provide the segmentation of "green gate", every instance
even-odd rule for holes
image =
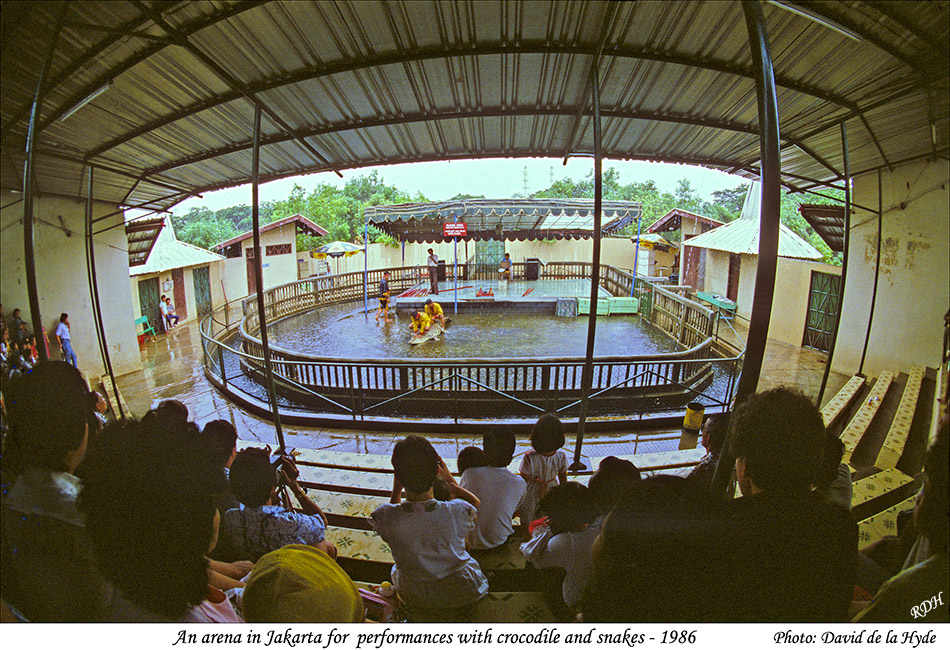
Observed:
[[[497,272],[504,254],[504,242],[495,240],[488,240],[484,241],[475,241],[475,270],[478,278],[495,278],[498,274]]]
[[[159,332],[165,331],[165,325],[161,310],[160,303],[159,280],[158,276],[138,281],[138,288],[140,303],[141,315],[148,317],[149,324]]]
[[[212,303],[210,283],[210,270],[208,266],[197,267],[192,270],[197,313],[199,318],[212,312]]]
[[[808,347],[828,352],[831,348],[833,334],[836,320],[839,313],[839,291],[841,279],[839,275],[829,274],[816,271],[812,271],[808,307],[802,345]]]

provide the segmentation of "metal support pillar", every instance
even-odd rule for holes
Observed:
[[[33,102],[31,108],[26,141],[26,156],[23,173],[23,225],[25,273],[33,332],[38,342],[37,349],[40,362],[50,359],[46,338],[43,332],[43,323],[39,303],[34,244],[33,194],[34,150],[37,122],[42,104],[45,78],[49,70],[65,15],[68,3],[62,2],[47,52],[45,61],[38,78]]]
[[[840,324],[849,260],[849,247],[851,220],[851,203],[850,162],[846,123],[842,119],[841,126],[842,153],[844,165],[845,195],[844,248],[841,277],[838,294],[837,309],[834,320],[834,325],[831,343],[817,399],[817,404],[820,408],[832,364]],[[868,332],[870,332],[870,322]]]
[[[454,238],[454,270],[453,274],[454,278],[454,314],[458,315],[458,239],[458,234]],[[454,214],[454,223],[458,223],[458,215]]]
[[[266,328],[266,319],[265,315],[262,270],[262,252],[260,240],[259,205],[259,163],[261,119],[261,105],[255,103],[252,160],[252,212],[253,246],[255,259],[254,270],[257,299],[257,307],[261,341],[265,367],[265,380],[279,447],[278,451],[283,452],[285,444],[279,414],[270,353]]]
[[[591,85],[594,152],[594,221],[590,303],[587,344],[581,382],[581,399],[573,461],[569,468],[573,472],[586,469],[586,465],[580,460],[582,448],[590,393],[592,385],[594,344],[595,340],[599,286],[599,274],[601,247],[602,196],[602,153],[599,84],[598,66],[595,60],[591,68]]]
[[[120,419],[125,419],[122,401],[118,396],[118,390],[111,362],[101,310],[101,303],[98,288],[93,233],[93,193],[94,171],[91,167],[87,167],[86,228],[86,244],[87,264],[92,307],[95,320],[97,335],[104,367],[110,378]]]
[[[880,267],[882,239],[883,202],[882,175],[882,171],[878,168],[878,212],[877,235],[877,252],[875,264],[875,276],[865,340],[863,346],[862,354],[858,372],[863,374],[863,367],[865,362],[869,339],[871,334],[876,302],[880,272]]]
[[[638,224],[637,231],[637,236],[635,250],[633,270],[633,280],[631,286],[631,297],[633,297],[635,289],[638,270],[638,259],[639,253],[641,232],[642,216],[637,219]]]
[[[767,341],[774,292],[780,225],[780,136],[774,72],[765,22],[760,3],[755,0],[743,0],[742,6],[749,37],[756,87],[760,141],[762,196],[760,214],[759,252],[754,295],[745,359],[736,390],[735,404],[740,404],[756,391]],[[727,443],[715,473],[713,483],[715,491],[724,493],[729,482],[735,460]]]
[[[760,4],[754,0],[744,0],[742,4],[749,35],[756,83],[760,137],[762,196],[760,215],[760,229],[757,273],[745,360],[737,391],[736,402],[740,403],[756,391],[766,346],[774,291],[780,224],[780,191],[779,125],[774,73],[765,23]]]
[[[364,316],[368,321],[368,219],[364,214],[364,241],[363,239],[364,247]]]

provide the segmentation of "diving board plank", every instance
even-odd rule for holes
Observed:
[[[822,408],[821,413],[823,421],[826,427],[830,425],[847,408],[866,381],[864,377],[855,374],[827,404]]]
[[[897,410],[886,438],[879,452],[874,465],[881,469],[894,468],[901,457],[913,420],[920,393],[925,368],[915,366],[910,372]]]
[[[890,468],[858,480],[853,483],[852,490],[852,507],[860,505],[913,481],[913,478],[894,468]]]
[[[893,380],[893,374],[889,371],[882,371],[870,392],[867,399],[860,407],[858,411],[841,434],[841,439],[846,447],[841,461],[849,463],[853,452],[861,438],[867,430],[876,414]]]
[[[914,507],[916,497],[912,496],[897,504],[858,523],[858,547],[862,550],[888,535],[897,535],[897,517],[900,512]]]

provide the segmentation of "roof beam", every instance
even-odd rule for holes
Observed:
[[[103,32],[121,37],[125,36],[141,38],[148,41],[170,45],[176,44],[173,40],[166,37],[157,36],[145,33],[132,29],[115,28],[78,21],[66,21],[65,25],[71,27]]]
[[[93,163],[76,158],[70,156],[62,153],[45,150],[38,150],[37,155],[39,156],[52,158],[74,163],[81,166],[86,165],[99,170],[129,178],[137,181],[144,182],[160,187],[173,190],[180,193],[185,193],[191,196],[198,196],[198,193],[188,188],[174,185],[165,182],[152,180],[136,174],[107,165],[100,163]]]
[[[539,116],[572,117],[574,112],[564,109],[539,109],[535,108],[513,109],[494,108],[466,111],[403,114],[398,117],[384,117],[373,120],[363,119],[354,119],[297,133],[300,137],[311,137],[332,134],[350,130],[432,121],[468,118]],[[661,114],[651,111],[628,111],[612,109],[600,111],[604,118],[632,119],[681,124],[718,129],[754,135],[758,132],[756,127],[732,121],[673,114]],[[147,169],[141,173],[144,179],[183,166],[250,149],[252,143],[248,141],[191,156],[186,157]],[[262,146],[284,143],[292,139],[290,135],[276,134],[262,138]],[[785,137],[786,141],[798,143],[793,138]]]
[[[613,3],[609,7],[601,26],[601,31],[597,46],[590,59],[585,77],[586,79],[585,86],[580,99],[577,103],[577,111],[567,141],[568,145],[563,155],[563,165],[567,164],[568,158],[577,143],[581,122],[587,110],[588,97],[592,95],[595,76],[598,84],[597,92],[599,97],[600,90],[599,85],[599,75],[595,75],[594,71],[599,70],[604,46],[621,3]]]
[[[137,54],[125,60],[120,64],[104,72],[63,100],[59,108],[55,109],[47,118],[37,125],[37,135],[62,117],[67,111],[104,84],[168,47],[166,43],[157,43],[145,48]],[[221,10],[187,23],[175,34],[186,37],[210,26],[263,4],[266,0],[242,0]],[[122,37],[115,37],[104,41],[102,45],[93,48],[88,55],[82,58],[68,68],[50,83],[49,89],[53,90],[60,84],[69,79],[79,70],[97,57],[103,51]],[[11,128],[19,123],[29,112],[29,105],[26,105],[1,127],[0,142],[7,143],[17,132]],[[142,23],[142,19],[137,19],[134,24],[139,27]]]
[[[346,61],[317,68],[308,68],[274,79],[269,79],[244,85],[244,91],[253,95],[273,89],[323,78],[347,72],[430,60],[472,56],[549,54],[560,55],[595,54],[588,48],[530,42],[485,46],[475,49],[470,46],[434,49],[384,55],[356,61]],[[88,151],[86,157],[92,159],[113,148],[171,123],[244,97],[241,91],[234,90],[197,102],[142,125]],[[743,69],[730,62],[711,59],[691,59],[685,55],[656,53],[640,49],[610,48],[603,55],[618,58],[629,58],[694,67],[753,79],[752,69]],[[853,102],[812,85],[801,83],[781,75],[776,75],[777,86],[840,106],[858,114],[859,108]],[[89,93],[75,100],[79,101]]]
[[[289,125],[272,109],[262,101],[253,93],[247,91],[243,83],[233,76],[207,54],[193,43],[189,41],[187,36],[175,36],[175,30],[164,20],[160,14],[140,0],[129,0],[145,13],[149,14],[152,18],[153,22],[164,30],[182,47],[186,49],[213,73],[233,90],[238,92],[253,104],[259,107],[282,130],[293,137],[298,143],[302,147],[342,178],[342,174],[333,168],[332,164],[316,148],[301,137],[297,136]]]

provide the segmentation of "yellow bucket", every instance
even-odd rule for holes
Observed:
[[[683,428],[690,431],[698,431],[701,429],[704,415],[705,405],[697,402],[690,402],[687,406],[683,423]]]

